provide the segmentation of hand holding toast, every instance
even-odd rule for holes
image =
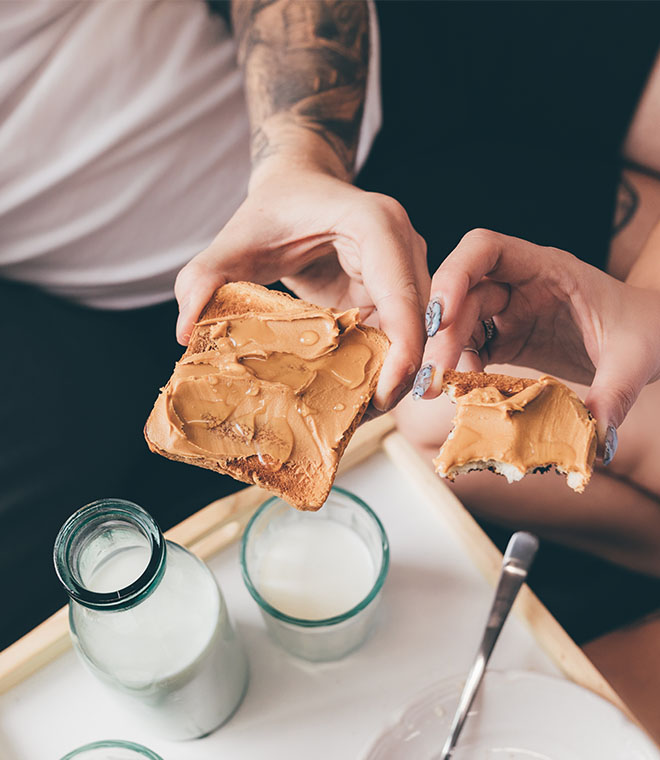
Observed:
[[[214,291],[227,282],[245,280],[265,285],[280,280],[304,300],[341,309],[358,306],[365,322],[379,326],[392,342],[374,398],[374,405],[381,410],[391,408],[410,386],[420,364],[424,343],[423,313],[428,297],[430,282],[426,261],[426,246],[398,202],[386,196],[365,192],[312,165],[297,165],[289,160],[285,165],[275,160],[262,165],[253,177],[247,199],[209,247],[197,255],[179,273],[175,289],[180,311],[176,337],[186,345],[195,320]]]
[[[599,439],[604,440],[608,426],[619,427],[644,385],[660,377],[660,293],[628,285],[579,260],[565,251],[535,245],[519,239],[486,230],[474,230],[467,234],[433,276],[430,315],[441,311],[441,319],[431,324],[424,359],[432,368],[425,373],[433,377],[433,369],[455,368],[465,346],[473,346],[479,353],[463,353],[465,368],[481,370],[486,363],[512,363],[545,371],[567,379],[592,385],[585,402],[598,422]],[[437,371],[428,386],[418,396],[433,398],[440,394],[441,372]],[[487,342],[482,321],[493,317],[495,333]]]

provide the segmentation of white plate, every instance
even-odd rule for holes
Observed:
[[[650,740],[615,707],[591,692],[568,681],[530,672],[490,672],[486,675],[451,760],[660,760],[660,752]],[[384,731],[365,756],[365,760],[431,760],[439,755],[447,735],[463,684],[462,678],[452,678],[430,687],[413,699]]]

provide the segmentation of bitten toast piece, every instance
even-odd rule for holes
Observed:
[[[173,460],[195,464],[271,490],[299,509],[314,510],[323,505],[332,485],[341,456],[372,398],[389,344],[384,332],[360,323],[357,309],[341,312],[322,308],[251,283],[237,282],[223,286],[214,293],[193,330],[188,347],[159,396],[145,426],[145,437],[151,450]]]
[[[442,376],[442,390],[458,405],[453,428],[434,461],[438,474],[452,480],[456,475],[473,470],[487,469],[505,476],[509,482],[517,481],[529,473],[548,470],[553,466],[561,473],[567,475],[567,484],[575,491],[582,492],[590,479],[596,450],[596,423],[578,396],[568,387],[551,377],[543,376],[537,380],[496,374],[447,370]]]

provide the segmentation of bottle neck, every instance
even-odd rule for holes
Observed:
[[[92,503],[75,512],[62,527],[55,541],[54,558],[56,572],[71,599],[88,608],[99,610],[122,610],[136,605],[149,596],[156,588],[164,573],[166,561],[166,543],[158,525],[146,511],[134,503],[118,499],[104,499]]]

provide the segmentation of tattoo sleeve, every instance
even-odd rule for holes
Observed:
[[[295,143],[301,129],[318,137],[330,148],[348,176],[352,177],[364,104],[369,56],[369,11],[365,0],[232,0],[232,15],[240,62],[245,74],[247,99],[252,131],[252,158],[255,165],[281,148]]]

